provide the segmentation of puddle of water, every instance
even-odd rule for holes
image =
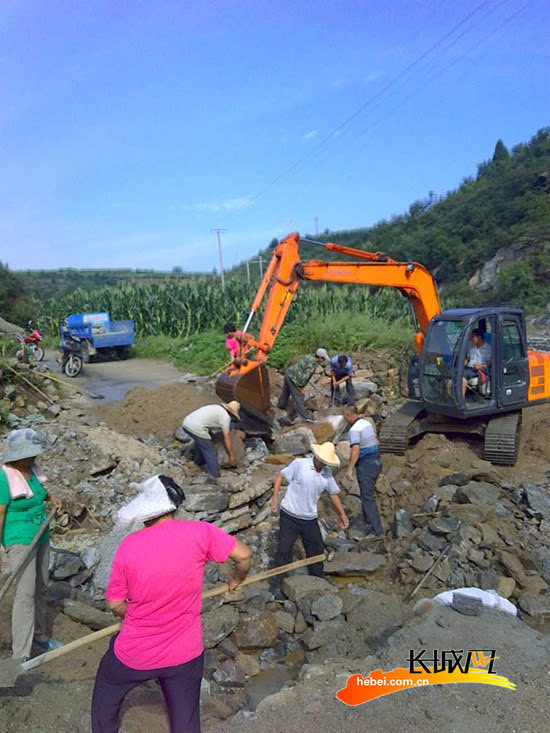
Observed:
[[[283,686],[287,681],[294,680],[298,678],[299,671],[305,660],[304,650],[300,649],[295,651],[288,653],[282,661],[282,663],[263,670],[257,675],[249,680],[248,687],[248,691],[245,702],[247,709],[253,711],[264,698],[276,693],[280,691]]]

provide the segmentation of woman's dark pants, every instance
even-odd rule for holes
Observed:
[[[379,455],[375,456],[366,456],[356,462],[356,473],[359,486],[362,506],[363,516],[365,520],[372,527],[372,532],[376,535],[383,535],[383,530],[377,505],[374,496],[375,485],[382,468],[381,460]]]
[[[100,663],[94,687],[92,703],[92,733],[116,733],[119,729],[119,715],[121,706],[127,693],[140,684],[149,680],[157,679],[159,683],[167,705],[171,733],[200,733],[200,690],[203,671],[203,654],[188,662],[180,665],[150,670],[136,670],[128,667],[118,660],[114,652],[114,637]]]

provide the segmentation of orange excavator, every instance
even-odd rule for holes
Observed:
[[[295,232],[276,245],[243,330],[247,331],[270,288],[258,337],[249,339],[245,348],[256,351],[253,360],[241,355],[217,380],[216,393],[226,401],[237,399],[248,413],[257,418],[265,417],[271,406],[269,380],[266,362],[301,281],[337,282],[396,288],[409,301],[415,329],[416,354],[411,360],[408,383],[410,400],[381,424],[380,445],[383,452],[404,454],[410,440],[426,432],[480,435],[484,440],[484,457],[494,463],[513,465],[517,459],[521,422],[521,411],[525,407],[550,401],[550,353],[527,350],[525,318],[522,309],[503,307],[466,308],[442,311],[435,282],[424,266],[415,262],[398,262],[381,252],[372,253],[335,244],[304,239]],[[351,257],[353,261],[300,260],[299,242],[317,245],[328,251]],[[473,380],[468,369],[473,331],[482,341],[488,365]]]

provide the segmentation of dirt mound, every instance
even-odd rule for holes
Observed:
[[[151,389],[143,387],[136,387],[130,390],[122,400],[116,404],[97,406],[95,411],[110,429],[123,433],[140,436],[153,435],[161,440],[171,438],[185,416],[196,409],[210,403],[219,401],[211,387],[174,383]]]

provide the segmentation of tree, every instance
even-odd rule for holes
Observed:
[[[174,266],[172,269],[172,273],[175,274],[182,274],[183,270],[184,269],[180,266]]]
[[[509,160],[510,156],[508,151],[506,147],[501,139],[499,139],[496,144],[494,152],[492,159],[492,162],[500,162]]]

